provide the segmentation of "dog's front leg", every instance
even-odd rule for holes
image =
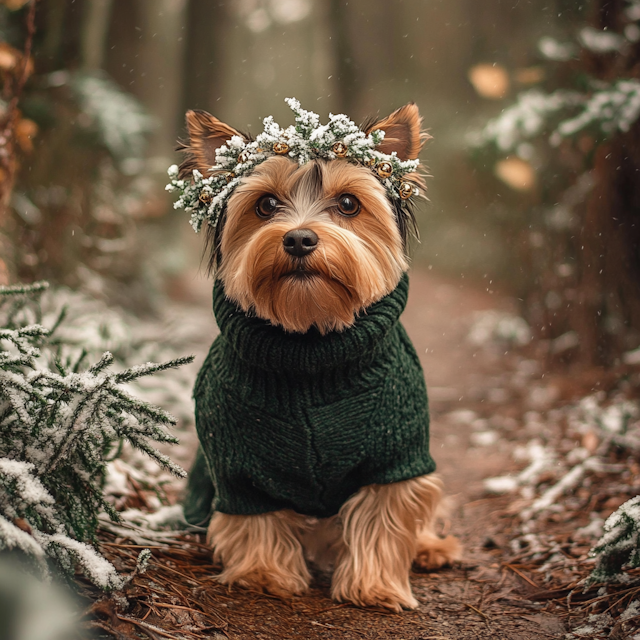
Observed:
[[[418,532],[425,522],[432,520],[442,492],[440,480],[433,476],[424,476],[386,485],[371,485],[362,488],[344,504],[339,513],[343,527],[343,546],[338,557],[332,585],[332,597],[339,601],[350,601],[361,606],[382,606],[399,612],[402,608],[413,609],[419,604],[412,593],[409,578],[410,569],[418,548]]]
[[[231,515],[215,512],[208,527],[207,540],[214,550],[213,560],[223,564],[223,570],[216,578],[224,584],[235,584],[285,597],[306,592],[310,581],[310,575],[305,562],[299,536],[307,526],[307,518],[291,511],[279,511],[256,515]]]

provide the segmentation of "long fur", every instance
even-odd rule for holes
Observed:
[[[264,514],[248,516],[229,515],[217,512],[212,517],[207,534],[207,541],[214,549],[214,562],[221,562],[225,568],[216,578],[222,584],[234,584],[283,596],[302,593],[307,590],[310,580],[310,574],[305,562],[299,536],[308,527],[307,518],[291,511],[282,511]]]
[[[418,603],[411,591],[409,572],[413,562],[421,569],[431,570],[461,559],[461,545],[452,535],[442,539],[435,531],[436,520],[441,515],[442,481],[437,475],[432,474],[387,485],[372,485],[362,488],[344,504],[337,516],[324,519],[309,518],[288,510],[252,516],[238,516],[215,513],[208,528],[207,540],[214,550],[214,561],[223,563],[224,570],[216,579],[225,584],[235,584],[285,597],[303,593],[309,588],[310,576],[304,557],[323,571],[333,571],[331,594],[337,601],[349,601],[361,606],[380,606],[397,611],[416,608]]]
[[[340,511],[343,529],[343,548],[338,558],[332,584],[332,597],[339,601],[350,601],[361,606],[381,605],[397,611],[416,608],[418,604],[411,591],[409,573],[412,563],[418,552],[418,533],[427,527],[432,531],[437,507],[442,495],[442,482],[437,476],[429,475],[387,485],[372,485],[364,487],[344,504]]]
[[[221,242],[222,263],[217,274],[224,283],[227,295],[247,311],[252,311],[289,331],[305,332],[314,324],[322,333],[347,327],[353,323],[356,314],[394,289],[408,265],[399,231],[382,185],[367,170],[344,161],[314,161],[301,167],[285,158],[274,157],[261,164],[236,190],[229,204],[225,229]],[[283,250],[282,238],[290,229],[308,228],[319,236],[319,248],[303,260],[293,258]],[[272,194],[282,203],[275,216],[266,222],[255,215],[255,203],[263,194]],[[336,199],[345,192],[356,196],[362,205],[361,212],[353,218],[342,217],[336,210]]]

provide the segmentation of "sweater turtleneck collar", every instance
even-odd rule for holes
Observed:
[[[351,327],[340,332],[334,331],[323,336],[314,328],[305,333],[289,333],[265,320],[249,316],[232,301],[227,298],[221,281],[216,281],[213,293],[213,308],[216,320],[222,336],[234,352],[235,356],[248,365],[267,371],[277,372],[314,374],[320,371],[340,367],[372,356],[397,322],[406,305],[408,294],[408,277],[405,272],[395,290],[362,312]]]

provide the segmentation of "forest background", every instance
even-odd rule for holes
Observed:
[[[426,293],[442,291],[419,274],[432,273],[469,303],[477,292],[497,302],[470,327],[459,327],[455,343],[443,343],[452,354],[464,344],[494,371],[477,390],[460,377],[468,406],[456,389],[429,384],[434,414],[455,436],[470,431],[470,448],[522,444],[529,467],[517,474],[512,466],[483,471],[485,493],[521,495],[505,513],[514,525],[504,546],[532,570],[543,572],[549,601],[582,586],[596,563],[590,547],[601,553],[593,580],[618,580],[623,564],[637,580],[640,563],[639,475],[640,255],[640,0],[349,0],[0,0],[0,286],[50,281],[52,287],[0,289],[0,464],[0,546],[33,548],[32,539],[70,575],[78,563],[101,589],[127,584],[110,571],[90,576],[99,537],[124,535],[98,513],[124,511],[134,520],[176,500],[181,487],[127,446],[126,441],[177,474],[182,474],[147,441],[172,442],[163,425],[176,426],[183,444],[172,452],[178,463],[188,467],[195,449],[190,392],[196,370],[190,365],[148,386],[136,386],[138,376],[189,362],[128,369],[142,361],[165,361],[192,350],[202,356],[214,332],[201,242],[165,191],[167,167],[177,162],[176,141],[185,136],[184,112],[202,108],[241,130],[258,133],[267,114],[286,127],[292,120],[283,98],[294,96],[325,120],[329,112],[344,112],[357,122],[415,100],[431,136],[421,159],[429,167],[428,198],[417,213],[421,239],[411,249],[423,316],[441,313]],[[609,633],[612,606],[621,624],[640,623],[640,586],[602,609],[600,631]],[[546,531],[549,521],[575,527],[591,516],[595,527],[581,526],[587,545],[571,534]],[[51,499],[59,506],[60,522],[37,520]],[[29,481],[41,482],[40,505],[29,503]],[[457,320],[446,297],[437,302],[453,327]],[[558,550],[561,535],[567,549],[578,550],[578,565]],[[150,560],[141,556],[130,578],[135,583]],[[131,383],[139,400],[121,395],[118,385]],[[610,543],[596,549],[603,527]],[[157,404],[176,415],[177,420],[145,403]],[[464,361],[455,376],[475,370]],[[98,380],[112,395],[95,393]],[[59,525],[67,537],[51,538]]]
[[[518,117],[522,144],[508,148],[482,134],[487,121],[524,96],[571,88],[595,82],[637,75],[634,2],[608,2],[485,0],[381,1],[243,0],[223,3],[204,0],[42,0],[37,7],[32,52],[33,69],[20,100],[20,121],[16,131],[17,181],[12,192],[14,168],[8,165],[4,191],[2,279],[6,282],[46,279],[86,290],[143,313],[156,311],[164,295],[181,295],[181,278],[190,277],[199,265],[200,244],[163,191],[166,168],[176,160],[175,141],[183,135],[186,108],[205,109],[242,130],[259,131],[261,118],[272,113],[283,125],[291,118],[282,99],[292,95],[318,113],[345,112],[358,122],[375,113],[383,115],[411,100],[417,102],[433,139],[422,154],[431,174],[428,203],[420,212],[421,243],[414,250],[414,263],[463,279],[481,281],[515,295],[536,335],[550,340],[550,351],[581,362],[608,364],[639,344],[640,315],[632,281],[637,275],[637,231],[628,233],[634,193],[610,202],[616,214],[587,211],[608,180],[606,163],[602,131],[590,127],[553,148],[547,141],[559,119],[553,108],[527,105]],[[6,106],[10,101],[27,28],[22,0],[6,1],[1,16]],[[625,31],[611,42],[593,42],[590,32]],[[616,245],[604,268],[602,248]]]

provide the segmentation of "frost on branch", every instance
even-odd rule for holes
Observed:
[[[640,80],[630,76],[608,82],[595,78],[586,78],[586,83],[574,82],[575,90],[559,89],[552,92],[545,92],[537,88],[522,92],[518,95],[515,103],[503,110],[501,114],[486,124],[483,130],[471,134],[470,141],[474,147],[492,147],[502,154],[515,152],[525,159],[519,148],[528,141],[537,138],[546,139],[553,147],[585,130],[600,137],[608,138],[619,132],[627,133],[640,116]],[[547,59],[563,62],[576,58],[579,48],[601,55],[623,52],[640,38],[640,32],[634,24],[632,30],[626,29],[624,35],[587,27],[580,30],[576,43],[560,43],[550,37],[541,38],[538,45],[540,53]],[[634,12],[632,20],[638,19]],[[634,4],[634,11],[640,5]]]
[[[605,522],[603,535],[591,552],[592,556],[598,558],[596,567],[588,579],[588,584],[607,582],[625,582],[629,577],[622,572],[624,568],[640,568],[640,496],[636,496],[623,504]]]
[[[557,146],[563,139],[570,138],[584,130],[589,129],[607,137],[619,132],[627,132],[640,116],[640,81],[633,79],[623,79],[585,95],[575,91],[559,90],[548,94],[536,89],[521,93],[514,104],[503,111],[501,115],[489,122],[481,132],[472,135],[470,140],[475,147],[493,145],[502,153],[517,152],[520,145],[534,138],[546,136],[551,146]]]
[[[115,158],[119,160],[142,157],[145,144],[145,138],[154,126],[154,122],[134,97],[120,89],[115,82],[103,75],[77,74],[72,79],[71,84],[78,97],[82,111],[88,117],[91,124],[96,130],[102,142]]]
[[[175,475],[184,476],[184,471],[153,447],[152,442],[176,443],[166,428],[175,424],[175,419],[162,409],[132,396],[123,386],[135,379],[190,362],[192,358],[180,358],[164,364],[149,363],[119,371],[109,371],[113,358],[109,351],[90,367],[83,366],[85,353],[74,362],[59,360],[60,344],[52,331],[30,321],[41,317],[39,299],[46,286],[42,283],[30,286],[0,288],[0,549],[19,549],[47,576],[51,560],[70,575],[78,565],[93,583],[106,590],[123,588],[124,583],[115,568],[94,549],[99,513],[106,512],[116,522],[119,516],[104,498],[102,489],[109,457],[124,439]],[[46,364],[53,361],[56,368],[54,372]],[[140,568],[147,564],[143,557]]]

